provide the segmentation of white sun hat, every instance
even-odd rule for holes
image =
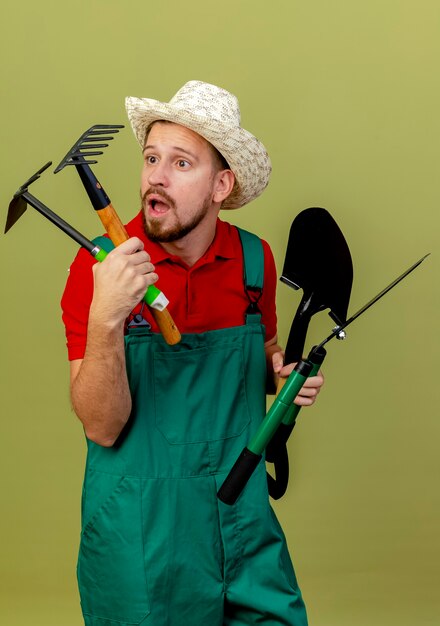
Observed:
[[[151,123],[158,120],[167,120],[186,127],[201,135],[217,149],[226,160],[236,177],[236,185],[230,196],[224,202],[221,208],[228,209],[239,208],[259,196],[268,184],[271,171],[271,162],[266,150],[258,139],[240,126],[240,111],[237,98],[229,92],[216,86],[200,81],[188,81],[169,102],[163,103],[153,99],[145,98],[127,97],[125,102],[129,120],[136,137],[143,149],[146,131]]]

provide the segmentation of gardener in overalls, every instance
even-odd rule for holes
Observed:
[[[283,365],[283,354],[277,342],[275,302],[276,272],[268,243],[217,218],[220,209],[236,209],[258,197],[267,185],[272,165],[262,143],[241,127],[238,100],[226,90],[198,81],[189,81],[167,104],[150,99],[127,98],[128,117],[143,152],[140,213],[126,226],[131,238],[111,252],[101,265],[82,249],[73,263],[62,302],[71,369],[71,394],[73,406],[84,427],[88,448],[82,507],[82,527],[78,574],[82,609],[86,626],[214,626],[248,624],[306,626],[306,612],[281,528],[269,504],[264,463],[260,464],[236,504],[228,507],[215,496],[228,472],[265,415],[265,390],[274,391],[274,378],[288,376],[293,364]],[[139,304],[146,290],[157,279],[170,302],[169,310],[183,336],[181,343],[167,346],[148,308]],[[295,401],[302,406],[312,404],[323,382],[321,374],[308,380]]]

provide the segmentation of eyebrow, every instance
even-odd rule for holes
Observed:
[[[177,146],[173,146],[172,145],[171,150],[177,153],[182,153],[189,156],[194,160],[198,160],[198,158],[196,154],[181,147]],[[149,149],[155,150],[157,148],[155,145],[149,144],[143,148],[143,152],[144,152]]]

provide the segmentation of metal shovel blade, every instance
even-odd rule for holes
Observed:
[[[302,288],[306,297],[314,300],[309,306],[313,309],[313,313],[329,307],[332,316],[338,324],[345,321],[347,313],[353,277],[353,271],[351,255],[343,234],[335,221],[327,210],[319,207],[304,209],[294,220],[291,227],[282,275],[280,280],[286,284],[296,289]]]
[[[291,226],[282,275],[280,280],[294,289],[302,288],[304,293],[292,323],[285,351],[285,361],[288,363],[299,360],[302,356],[309,321],[314,314],[328,308],[330,316],[340,326],[346,319],[351,291],[353,276],[352,260],[348,246],[342,233],[335,221],[327,210],[319,207],[313,207],[304,210],[296,216]]]

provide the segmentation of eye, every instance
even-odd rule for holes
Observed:
[[[156,157],[152,155],[145,155],[145,163],[152,165],[156,164],[158,161],[157,157]]]
[[[177,164],[178,168],[183,169],[190,167],[191,164],[187,161],[183,159],[179,159],[177,162]]]

